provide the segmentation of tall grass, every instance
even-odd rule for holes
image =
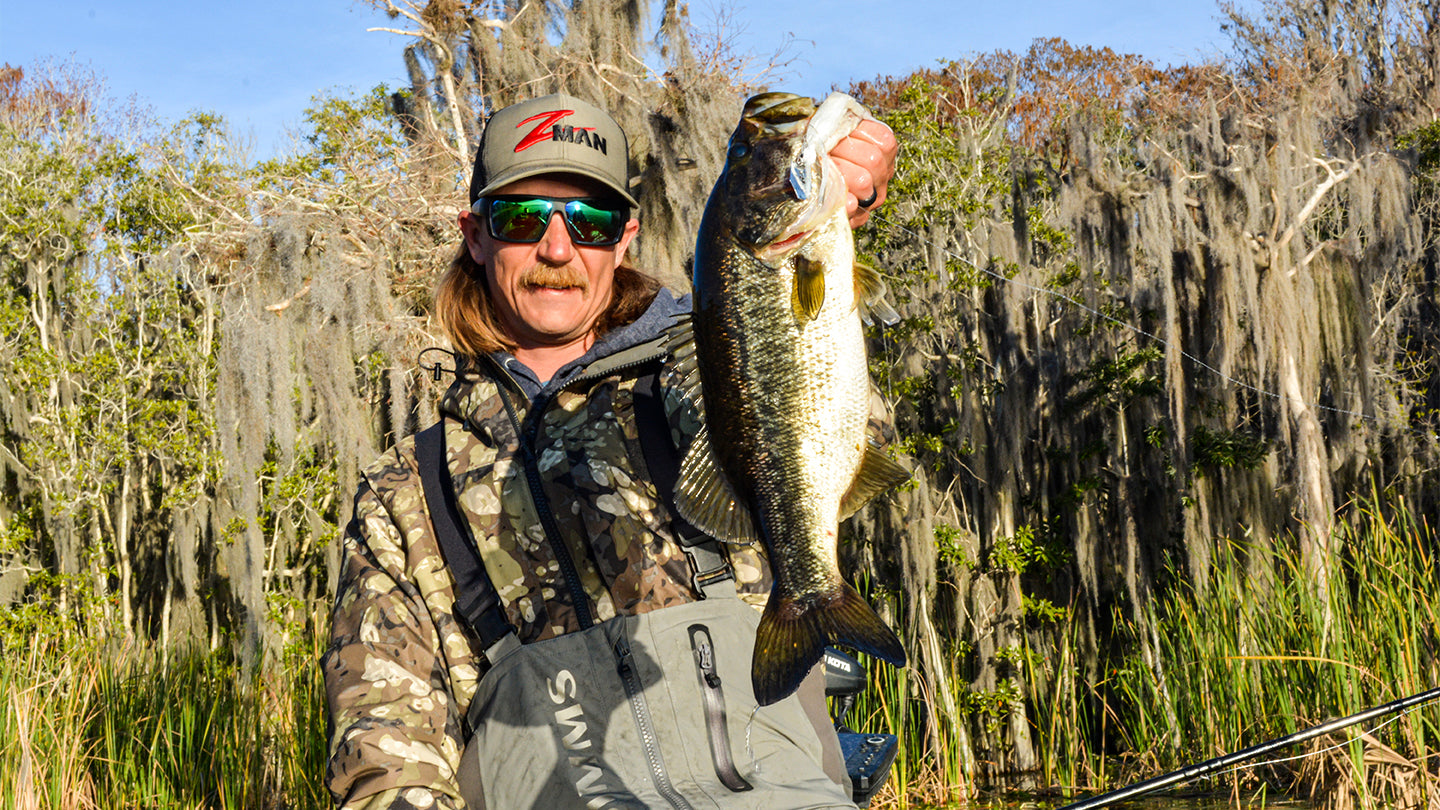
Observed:
[[[1128,752],[1151,752],[1151,767],[1172,767],[1210,757],[1440,685],[1440,572],[1433,529],[1415,521],[1401,503],[1382,508],[1371,503],[1353,509],[1351,524],[1336,537],[1341,551],[1328,560],[1323,578],[1306,571],[1297,553],[1232,542],[1220,548],[1208,587],[1201,591],[1183,586],[1155,606],[1161,665],[1152,669],[1133,657],[1105,684],[1120,717],[1114,727]],[[1433,706],[1408,714],[1383,731],[1360,738],[1361,728],[1312,744],[1300,759],[1234,775],[1234,781],[1256,783],[1262,779],[1284,789],[1301,789],[1333,806],[1439,806],[1440,708]]]
[[[856,729],[895,732],[902,741],[889,784],[875,802],[876,808],[947,805],[971,792],[968,731],[978,722],[1010,723],[1013,712],[1025,712],[1040,760],[1039,784],[1103,788],[1204,759],[1440,684],[1440,561],[1432,528],[1415,521],[1401,505],[1358,507],[1338,540],[1321,589],[1294,552],[1235,542],[1221,544],[1204,590],[1180,585],[1151,605],[1151,629],[1119,624],[1134,644],[1145,631],[1158,657],[1151,663],[1132,653],[1096,684],[1077,677],[1075,628],[1063,625],[1049,634],[1051,646],[1024,651],[1025,683],[1049,686],[1002,701],[969,694],[957,655],[949,672],[952,695],[936,695],[933,678],[868,659],[871,684],[848,718]],[[0,654],[0,810],[144,808],[323,808],[330,802],[321,784],[326,756],[323,686],[317,664],[324,633],[305,634],[259,675],[247,676],[228,654],[201,651],[163,657],[156,650],[40,635],[27,650]],[[1225,787],[1307,792],[1333,807],[1440,807],[1440,707],[1430,705],[1360,738],[1360,728],[1295,752],[1303,758],[1224,776]]]
[[[39,637],[25,654],[0,656],[0,808],[6,810],[142,808],[323,808],[331,803],[321,783],[325,765],[323,686],[317,663],[321,636],[308,635],[259,675],[247,676],[228,653],[196,651],[165,657],[157,650],[131,646],[116,650],[91,641],[56,636]]]
[[[874,806],[903,808],[949,804],[980,787],[967,778],[965,728],[1010,721],[1009,712],[1025,712],[1040,761],[1036,784],[1068,790],[1113,787],[1203,760],[1440,685],[1440,547],[1431,528],[1413,519],[1402,503],[1384,504],[1377,498],[1353,508],[1322,578],[1306,571],[1296,551],[1222,540],[1203,591],[1182,583],[1156,599],[1149,609],[1149,628],[1138,627],[1117,611],[1116,622],[1127,657],[1108,666],[1098,684],[1080,678],[1078,629],[1068,618],[1020,656],[1027,693],[1007,702],[972,695],[955,660],[950,703],[960,710],[946,717],[924,674],[866,659],[872,685],[851,711],[852,727],[898,734],[903,742],[890,780]],[[1285,754],[1299,759],[1224,774],[1214,788],[1310,796],[1328,807],[1440,807],[1440,706],[1430,705],[1405,715],[1381,730],[1352,729]],[[1142,632],[1155,654],[1150,662],[1140,655]]]
[[[895,733],[900,744],[887,782],[869,805],[876,810],[947,805],[964,799],[971,781],[970,764],[964,760],[970,753],[963,717],[947,713],[943,708],[955,694],[944,696],[937,694],[936,679],[917,667],[897,668],[880,659],[857,653],[867,673],[868,688],[856,696],[845,723],[857,731]],[[886,591],[867,575],[862,574],[856,578],[856,588],[873,604],[887,603],[894,612],[890,619],[894,626],[906,626],[905,603],[896,593]],[[947,674],[948,684],[960,684],[957,661],[952,660]]]
[[[59,644],[50,639],[42,639],[22,654],[0,658],[0,758],[0,806],[8,810],[35,810],[39,808],[94,808],[94,787],[87,764],[93,747],[81,731],[93,715],[93,696],[98,682],[93,660],[56,654]]]

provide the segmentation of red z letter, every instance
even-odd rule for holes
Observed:
[[[514,152],[518,152],[545,141],[550,140],[552,136],[551,129],[558,120],[574,113],[574,110],[559,110],[550,112],[541,113],[526,119],[518,124],[517,129],[537,120],[541,122],[523,139],[515,147]]]

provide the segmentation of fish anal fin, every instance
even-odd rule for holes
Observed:
[[[824,266],[822,262],[810,259],[802,255],[796,255],[794,259],[795,270],[794,277],[794,293],[792,299],[792,306],[797,319],[803,323],[814,320],[818,315],[824,302],[825,294],[825,285]]]
[[[841,500],[840,509],[840,519],[845,520],[878,495],[909,480],[912,474],[904,466],[888,457],[880,446],[872,442],[867,445],[858,471],[853,482]]]
[[[695,437],[682,463],[675,493],[676,507],[682,517],[693,526],[723,542],[733,544],[749,544],[759,541],[748,509],[740,501],[733,487],[716,462],[708,438],[708,428],[702,427]]]

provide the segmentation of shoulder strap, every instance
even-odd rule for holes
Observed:
[[[721,552],[717,541],[702,532],[681,517],[676,506],[675,490],[682,461],[670,431],[669,420],[665,412],[658,366],[652,366],[637,381],[635,388],[635,409],[638,437],[653,484],[672,517],[672,527],[691,564],[694,574],[693,587],[708,598],[726,591],[711,592],[712,587],[734,579],[734,574],[726,556]],[[727,592],[734,595],[733,583]]]
[[[416,435],[416,457],[428,510],[445,561],[455,582],[456,612],[480,640],[488,658],[497,660],[490,652],[498,642],[513,636],[513,630],[504,616],[499,596],[479,554],[467,520],[459,511],[446,457],[445,444],[445,420],[440,421]]]

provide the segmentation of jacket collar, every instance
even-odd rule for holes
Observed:
[[[690,311],[691,303],[689,294],[677,297],[668,288],[662,288],[650,305],[637,319],[606,334],[581,357],[564,366],[543,386],[532,371],[508,352],[496,352],[483,359],[467,361],[441,401],[441,413],[464,420],[482,403],[472,401],[472,389],[481,379],[492,378],[496,384],[514,386],[532,403],[548,397],[578,377],[586,375],[599,375],[662,352],[665,332],[683,315]]]

